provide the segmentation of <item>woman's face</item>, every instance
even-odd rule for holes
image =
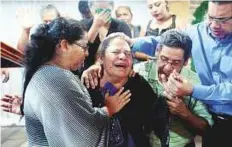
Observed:
[[[167,6],[167,2],[166,4],[165,0],[147,0],[147,4],[149,9],[150,14],[157,20],[162,20],[164,16],[168,13]]]
[[[73,43],[68,45],[70,49],[69,48],[68,55],[69,55],[68,59],[70,63],[69,66],[70,64],[70,70],[73,71],[74,71],[81,67],[84,63],[85,58],[88,56],[88,44],[87,46],[88,41],[87,37],[87,33],[85,33],[82,39],[78,40]]]
[[[117,9],[116,14],[117,19],[122,20],[128,24],[131,24],[132,19],[132,15],[128,9],[123,7],[121,7]]]
[[[103,63],[104,71],[104,76],[106,73],[106,75],[114,77],[123,78],[128,77],[130,71],[132,67],[132,56],[131,52],[130,47],[126,41],[124,39],[120,38],[114,38],[110,43],[107,49],[106,48],[105,56],[101,58]]]

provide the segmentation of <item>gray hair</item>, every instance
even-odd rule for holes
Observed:
[[[113,33],[111,34],[104,39],[100,45],[97,52],[97,56],[100,57],[104,57],[105,55],[105,53],[107,49],[112,41],[113,40],[117,38],[119,38],[126,41],[130,47],[130,43],[128,39],[127,40],[128,36],[127,36],[123,33]]]

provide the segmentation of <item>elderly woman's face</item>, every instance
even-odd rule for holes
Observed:
[[[119,77],[119,78],[128,77],[130,71],[132,67],[132,56],[130,47],[127,42],[123,39],[119,38],[114,38],[110,43],[107,49],[106,50],[104,58],[103,56],[102,58],[104,69],[104,74],[106,74],[110,76]]]

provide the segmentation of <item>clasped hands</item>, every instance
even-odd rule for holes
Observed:
[[[190,83],[182,76],[174,70],[170,75],[168,78],[163,75],[159,76],[161,77],[161,82],[164,88],[164,96],[167,97],[167,104],[171,113],[171,114],[180,116],[184,117],[188,116],[190,112],[187,107],[183,100],[184,96],[186,96],[191,95],[191,94],[193,90],[193,85]]]

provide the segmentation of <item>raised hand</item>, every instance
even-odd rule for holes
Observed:
[[[100,28],[110,21],[111,17],[111,12],[105,11],[101,11],[98,15],[97,12],[94,16],[93,24],[95,27]]]
[[[1,100],[1,107],[3,110],[3,111],[12,113],[16,114],[21,115],[20,107],[21,105],[21,98],[19,96],[5,95],[4,95]]]
[[[16,14],[16,18],[20,19],[19,20],[19,24],[20,23],[23,29],[27,29],[29,30],[33,27],[34,23],[33,18],[35,18],[31,15],[33,14],[31,9],[27,8],[19,8],[18,10],[17,8]]]

